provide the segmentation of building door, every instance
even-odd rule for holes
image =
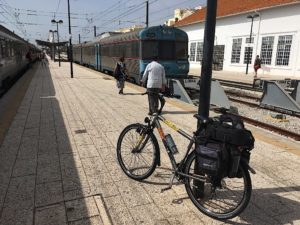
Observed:
[[[214,46],[213,57],[213,63],[212,68],[213,70],[217,70],[218,71],[223,70],[224,53],[225,45],[216,45]]]

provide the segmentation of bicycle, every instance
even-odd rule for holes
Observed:
[[[172,168],[172,174],[168,188],[161,189],[163,191],[171,189],[175,178],[184,184],[189,197],[197,208],[203,213],[215,219],[222,220],[233,218],[243,212],[250,200],[252,188],[251,179],[249,172],[256,173],[249,165],[250,153],[250,149],[241,149],[240,159],[236,165],[236,173],[229,178],[228,173],[222,176],[216,175],[212,175],[204,171],[199,170],[199,160],[197,154],[197,149],[193,147],[198,140],[203,140],[203,134],[208,129],[209,124],[213,124],[220,120],[220,117],[204,118],[196,114],[194,117],[199,121],[200,125],[199,129],[191,135],[179,128],[172,122],[164,118],[161,113],[165,103],[163,95],[159,95],[159,99],[161,103],[160,109],[157,113],[145,118],[145,124],[136,123],[125,127],[118,138],[117,147],[117,158],[123,172],[129,177],[135,180],[141,181],[149,177],[154,171],[157,166],[160,166],[160,151],[158,142],[153,132],[155,128],[157,129],[171,162]],[[185,154],[180,162],[176,162],[174,155],[177,153],[177,148],[172,138],[169,134],[165,135],[160,122],[163,123],[190,141]],[[227,110],[222,109],[218,111],[223,115],[227,113]]]

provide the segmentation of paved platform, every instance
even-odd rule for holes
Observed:
[[[228,80],[233,81],[242,82],[246,83],[253,84],[254,75],[253,71],[252,73],[250,70],[248,74],[245,74],[245,72],[241,72],[223,71],[214,71],[213,69],[212,73],[212,77],[216,79]],[[268,80],[273,80],[296,79],[300,79],[300,77],[290,77],[278,75],[271,75],[265,74],[261,71],[259,71],[257,78],[257,79]],[[191,75],[200,76],[201,70],[199,69],[191,69],[189,73]]]
[[[279,146],[280,138],[265,138],[264,132],[255,130],[256,146],[252,153],[251,163],[258,174],[252,175],[253,193],[249,206],[238,218],[225,222],[215,221],[199,212],[188,198],[183,185],[178,183],[171,190],[161,193],[161,189],[168,184],[170,173],[170,164],[166,154],[162,150],[162,166],[144,183],[131,180],[124,175],[116,160],[116,144],[119,133],[128,124],[142,121],[148,110],[147,96],[136,95],[143,89],[130,84],[125,87],[125,95],[119,95],[113,78],[74,64],[74,79],[70,78],[69,63],[62,63],[61,67],[51,61],[48,68],[35,65],[35,69],[31,70],[33,77],[22,101],[6,132],[0,147],[0,225],[93,225],[154,224],[158,225],[221,224],[300,224],[300,157],[289,152],[290,143],[284,138]],[[183,104],[171,99],[165,106],[165,116],[190,133],[196,129],[196,122],[192,115],[197,108]],[[177,135],[172,133],[180,152],[179,157],[183,154],[187,142]]]

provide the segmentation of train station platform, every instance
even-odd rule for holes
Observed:
[[[0,225],[7,225],[126,225],[141,224],[172,225],[217,224],[300,224],[300,149],[297,143],[249,126],[256,138],[255,148],[252,152],[251,164],[258,174],[252,175],[253,191],[251,200],[245,211],[238,217],[226,222],[215,221],[199,212],[187,196],[183,184],[175,184],[171,190],[161,193],[161,189],[168,185],[170,174],[170,163],[162,147],[162,165],[146,182],[139,182],[129,179],[121,170],[116,159],[116,145],[118,136],[123,128],[131,123],[142,122],[148,111],[147,96],[138,95],[145,90],[132,84],[126,84],[125,95],[119,95],[114,79],[109,76],[74,64],[74,78],[70,79],[69,63],[62,63],[61,67],[50,61],[47,67],[37,64],[23,76],[19,87],[8,94],[10,101],[1,99],[0,108],[5,109],[0,118],[2,133],[0,152]],[[196,127],[196,121],[192,115],[197,111],[196,107],[182,103],[177,100],[169,99],[164,110],[165,117],[173,121],[188,132],[193,132]],[[175,156],[181,158],[186,148],[186,141],[176,134],[171,133],[181,153]]]

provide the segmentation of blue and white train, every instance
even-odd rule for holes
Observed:
[[[167,78],[186,79],[189,71],[188,52],[188,37],[185,31],[172,27],[164,26],[155,26],[127,33],[117,34],[92,42],[74,45],[73,50],[73,58],[76,63],[94,68],[99,71],[109,72],[112,73],[116,63],[121,56],[125,57],[125,61],[128,72],[133,82],[138,83],[139,82],[147,64],[150,63],[153,56],[158,56],[159,61],[165,68]]]

